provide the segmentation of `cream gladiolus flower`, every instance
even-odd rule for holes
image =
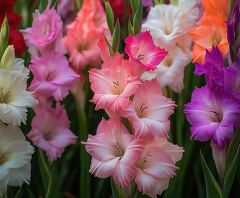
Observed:
[[[11,72],[16,72],[20,73],[27,78],[29,74],[29,70],[28,68],[24,66],[24,60],[19,58],[15,58],[14,48],[11,44],[10,46],[8,46],[4,52],[2,57],[0,61],[0,70],[5,70]]]
[[[177,5],[173,5],[169,4],[169,5],[162,4],[152,7],[145,22],[143,23],[142,27],[142,31],[150,31],[151,34],[154,40],[156,45],[160,46],[169,50],[177,45],[182,45],[187,39],[185,38],[187,33],[190,28],[194,26],[198,18],[198,9],[194,7],[195,3],[191,1],[181,0]],[[188,47],[190,47],[190,43],[188,39]],[[185,47],[186,42],[182,47]]]
[[[25,123],[27,116],[27,107],[31,107],[38,102],[35,100],[31,92],[26,91],[27,86],[26,77],[19,72],[10,72],[6,70],[0,70],[0,120],[6,124],[19,125],[21,124],[21,122]]]
[[[31,160],[34,149],[30,144],[25,138],[21,131],[19,127],[1,125],[0,128],[0,185],[0,197],[7,189],[7,185],[14,186],[20,186],[24,183],[29,184],[31,173],[30,175],[31,167],[30,160]]]
[[[187,64],[191,61],[191,53],[190,51],[186,52],[183,52],[182,48],[176,47],[169,52],[169,53],[158,66],[156,70],[149,72],[145,72],[141,77],[142,81],[149,80],[156,78],[159,83],[162,87],[168,86],[174,91],[179,93],[183,89],[184,83],[183,84],[184,74],[184,69]]]

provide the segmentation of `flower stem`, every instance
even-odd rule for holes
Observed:
[[[80,145],[80,165],[81,163],[80,172],[80,197],[89,198],[90,198],[90,176],[89,172],[90,162],[90,157],[86,151],[85,150],[84,145]],[[86,141],[88,136],[88,131],[87,120],[86,115],[84,110],[79,106],[78,109],[79,128],[79,137],[81,141]]]

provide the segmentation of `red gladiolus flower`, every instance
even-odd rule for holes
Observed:
[[[0,27],[6,15],[7,16],[9,25],[9,43],[10,45],[14,45],[16,55],[23,53],[26,47],[24,41],[22,34],[17,30],[22,19],[22,17],[17,14],[13,11],[13,7],[16,1],[17,0],[7,0],[9,1],[4,0],[0,0]]]

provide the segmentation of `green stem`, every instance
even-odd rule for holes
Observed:
[[[51,197],[52,187],[52,183],[53,183],[52,179],[52,175],[48,164],[44,156],[42,151],[39,149],[38,148],[39,153],[38,151],[39,157],[39,163],[41,170],[41,172],[43,183],[45,190],[46,194],[45,196],[46,198],[50,198]]]
[[[80,159],[81,163],[80,172],[80,197],[89,198],[90,198],[90,176],[89,172],[90,162],[90,157],[86,151],[84,145],[80,145]],[[78,107],[78,111],[79,127],[79,137],[81,141],[86,141],[88,136],[88,131],[87,120],[85,112],[81,107]]]

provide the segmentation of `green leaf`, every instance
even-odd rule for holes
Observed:
[[[136,13],[137,7],[138,9],[138,4],[139,0],[130,0],[131,7],[133,11],[133,13]]]
[[[139,1],[138,7],[134,15],[133,21],[134,33],[137,34],[141,31],[141,27],[143,14],[143,10],[142,1]]]
[[[52,0],[51,2],[51,6],[49,7],[53,8],[57,8],[57,6],[58,0]]]
[[[238,147],[240,143],[240,131],[238,128],[235,132],[234,137],[233,137],[231,142],[230,142],[227,152],[226,159],[226,163],[225,165],[227,170],[230,167],[233,160],[238,149]]]
[[[114,15],[113,11],[109,2],[105,1],[105,3],[106,16],[108,27],[111,33],[112,34],[113,34],[114,28]]]
[[[44,198],[59,197],[60,194],[59,189],[60,189],[59,184],[58,176],[59,176],[56,165],[56,162],[50,165],[47,161],[43,153],[44,152],[39,149],[38,150],[38,157],[40,170],[44,188],[45,194]]]
[[[205,180],[205,184],[206,188],[207,198],[221,198],[223,197],[221,189],[215,179],[207,165],[205,160],[203,156],[201,150],[200,152],[201,162],[203,170]]]
[[[226,167],[225,172],[224,178],[223,195],[224,198],[228,198],[229,196],[230,191],[236,174],[237,170],[238,166],[239,168],[240,154],[240,146],[239,144],[237,151],[237,152],[234,158],[231,163],[230,163],[228,167]]]
[[[2,24],[0,32],[0,58],[1,58],[4,52],[8,45],[9,35],[9,29],[7,17],[5,17]]]
[[[112,39],[113,37],[112,48],[115,53],[116,52],[118,51],[120,42],[120,25],[119,20],[117,20],[113,34]]]
[[[107,45],[110,52],[110,54],[111,56],[115,54],[114,53],[112,47],[106,37],[104,33],[104,39]]]
[[[41,14],[46,8],[48,4],[48,0],[40,0],[39,3],[39,10]]]
[[[128,32],[129,34],[134,35],[134,29],[132,25],[131,20],[129,18],[128,25]]]

